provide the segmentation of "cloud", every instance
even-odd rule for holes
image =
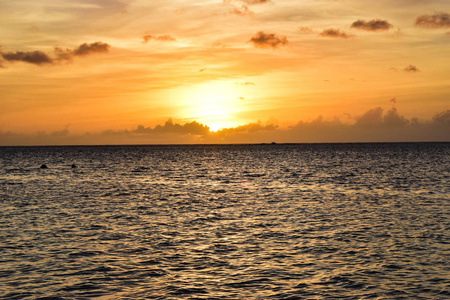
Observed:
[[[408,65],[408,66],[404,68],[405,73],[406,72],[413,73],[421,71],[415,66],[413,65]]]
[[[199,72],[203,72],[207,70],[207,68],[203,68],[199,69]]]
[[[256,122],[258,123],[250,123],[245,125],[239,126],[232,128],[225,128],[218,131],[215,135],[221,138],[238,134],[243,134],[254,133],[262,131],[272,131],[276,130],[278,126],[273,124],[263,125],[261,121]]]
[[[144,41],[142,42],[145,43],[146,43],[151,40],[160,41],[175,41],[177,40],[173,37],[169,35],[164,35],[156,36],[150,35],[146,35],[142,37]]]
[[[255,83],[251,82],[235,82],[236,85],[248,86],[252,86],[256,85]]]
[[[392,98],[387,102],[394,104],[394,106],[397,102],[396,98]]]
[[[235,0],[236,2],[240,2],[245,4],[246,5],[251,5],[266,4],[272,2],[269,0]],[[234,1],[232,0],[223,0],[223,2],[227,3],[232,2]]]
[[[84,43],[72,50],[70,49],[65,49],[58,47],[54,48],[54,57],[52,57],[46,53],[42,51],[38,50],[25,52],[20,51],[10,52],[0,52],[0,54],[4,60],[12,62],[16,62],[20,61],[37,65],[53,64],[58,62],[71,60],[73,56],[84,56],[96,53],[104,53],[109,51],[110,45],[102,42],[96,42],[92,43]]]
[[[390,128],[401,127],[408,125],[410,121],[403,117],[399,115],[395,107],[392,108],[383,115],[383,110],[381,107],[377,107],[368,111],[356,120],[354,126],[362,128],[377,128],[386,127]]]
[[[7,61],[16,62],[16,61],[20,61],[38,65],[49,64],[53,63],[53,59],[43,52],[38,50],[34,51],[24,52],[21,51],[2,53],[1,54],[3,58]]]
[[[419,27],[428,28],[449,28],[450,26],[450,14],[443,12],[439,12],[441,13],[436,13],[433,15],[423,15],[416,18],[415,25]]]
[[[364,142],[377,142],[450,141],[450,110],[443,111],[435,114],[431,120],[421,121],[416,118],[407,119],[399,114],[396,108],[392,108],[385,113],[381,107],[376,107],[359,116],[353,124],[344,123],[337,117],[331,120],[325,120],[320,116],[310,121],[300,121],[296,124],[287,128],[281,128],[273,122],[264,124],[260,121],[231,128],[227,128],[214,132],[210,131],[209,127],[196,121],[184,124],[176,123],[171,119],[167,120],[164,124],[151,127],[139,125],[134,130],[108,130],[98,133],[88,133],[76,135],[70,133],[67,126],[62,130],[49,133],[41,132],[26,134],[0,131],[0,145],[76,145],[99,144],[188,144],[211,143],[265,143],[274,141],[281,143]]]
[[[287,37],[283,36],[276,36],[276,34],[267,34],[262,31],[260,31],[253,37],[248,41],[252,43],[253,43],[255,47],[264,48],[274,48],[274,49],[282,46],[286,46],[288,43]]]
[[[394,107],[387,111],[386,114],[383,116],[382,125],[390,128],[401,127],[405,126],[409,124],[409,120],[408,120],[402,116],[399,115],[396,108]]]
[[[366,21],[362,20],[358,20],[352,23],[351,28],[352,28],[369,31],[375,31],[388,30],[394,26],[391,24],[386,20],[376,19],[372,19],[374,20]]]
[[[209,127],[194,121],[190,123],[186,123],[183,125],[176,123],[175,124],[171,118],[166,121],[164,125],[158,125],[153,128],[149,127],[145,127],[144,125],[139,125],[136,130],[132,131],[132,133],[145,134],[165,134],[198,135],[204,135],[209,133]]]
[[[299,30],[300,33],[305,34],[313,33],[313,30],[309,27],[300,27]]]
[[[355,125],[355,126],[362,127],[371,127],[380,126],[382,123],[383,118],[382,117],[383,113],[383,109],[381,107],[377,107],[368,111],[356,120]]]
[[[67,126],[64,130],[56,131],[55,131],[49,134],[52,136],[55,137],[64,137],[69,135],[69,131]]]
[[[249,6],[244,5],[240,8],[242,9],[236,8],[235,8],[230,12],[236,15],[243,16],[253,15],[254,13],[247,7]]]
[[[446,110],[435,115],[432,119],[433,124],[435,125],[449,127],[450,130],[450,110]]]
[[[240,1],[245,3],[249,5],[261,4],[265,4],[271,2],[270,0],[240,0]]]
[[[338,38],[347,39],[353,37],[353,35],[350,35],[338,29],[325,29],[322,33],[318,34],[323,37]]]
[[[85,43],[81,44],[80,46],[73,50],[73,54],[77,56],[84,56],[89,55],[95,53],[107,53],[110,47],[111,46],[106,43],[100,42],[96,42],[92,43],[89,43],[91,44]]]

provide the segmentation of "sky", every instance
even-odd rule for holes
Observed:
[[[253,143],[276,142],[381,142],[450,141],[450,0],[137,0],[0,0],[0,145],[140,144]]]

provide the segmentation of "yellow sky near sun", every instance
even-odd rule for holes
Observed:
[[[211,130],[234,127],[258,121],[276,120],[280,126],[290,126],[302,120],[313,120],[320,115],[329,120],[338,117],[347,123],[375,107],[392,108],[394,97],[396,106],[408,118],[430,119],[437,113],[449,109],[450,81],[450,62],[448,58],[450,47],[450,24],[445,18],[450,10],[450,2],[441,0],[423,1],[364,1],[356,0],[334,1],[300,1],[288,0],[256,1],[222,0],[196,1],[119,1],[93,1],[19,0],[0,3],[0,66],[0,131],[28,133],[60,130],[67,127],[74,133],[129,129],[139,125],[156,126],[171,118],[182,123],[195,121],[209,126]],[[356,20],[364,20],[364,27],[351,26]],[[416,26],[416,19],[422,16],[426,22]],[[385,28],[374,28],[376,19]]]

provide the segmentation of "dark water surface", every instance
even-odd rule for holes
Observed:
[[[357,144],[287,145],[44,147],[0,147],[0,299],[450,299],[450,172],[450,143],[424,143],[420,144]],[[49,169],[39,169],[45,163]]]

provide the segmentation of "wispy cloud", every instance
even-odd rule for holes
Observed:
[[[161,35],[157,36],[151,35],[146,35],[142,37],[143,39],[143,43],[146,43],[151,40],[160,41],[175,41],[177,40],[173,37],[169,35]]]
[[[288,45],[288,39],[284,36],[278,36],[275,34],[269,33],[265,33],[261,31],[254,36],[248,41],[252,43],[253,43],[255,47],[264,48],[277,48]]]
[[[367,21],[363,20],[358,20],[352,23],[351,28],[352,28],[369,31],[379,31],[388,30],[394,26],[391,24],[386,20],[376,19],[375,19]]]
[[[53,57],[46,53],[42,51],[38,50],[25,52],[23,51],[1,52],[1,56],[7,61],[12,62],[24,62],[39,65],[51,64],[56,63],[67,60],[71,60],[73,56],[85,56],[90,55],[96,53],[105,53],[109,51],[110,45],[106,43],[100,42],[96,42],[92,43],[84,43],[74,49],[65,49],[58,47],[54,48],[54,55]]]
[[[233,2],[240,2],[245,4],[246,5],[253,5],[262,4],[266,4],[272,2],[269,0],[224,0],[222,1],[226,3]]]
[[[348,39],[353,37],[353,35],[350,35],[338,29],[325,29],[322,33],[318,34],[323,37],[335,38]]]
[[[450,13],[440,12],[432,15],[422,15],[416,18],[415,25],[420,27],[427,28],[449,28],[450,26]]]
[[[265,125],[260,121],[255,123],[251,123],[244,125],[232,128],[227,128],[217,131],[216,135],[221,136],[219,137],[224,137],[241,133],[254,133],[262,131],[272,131],[276,130],[278,126],[273,124],[269,124]]]
[[[242,7],[240,8],[235,8],[230,12],[233,14],[241,16],[247,16],[252,15],[255,13],[249,9],[247,5],[242,5]]]
[[[259,4],[265,4],[271,2],[270,0],[240,0],[240,1],[250,5]]]
[[[313,33],[313,30],[309,27],[300,27],[299,30],[300,33],[304,34],[308,34]]]

